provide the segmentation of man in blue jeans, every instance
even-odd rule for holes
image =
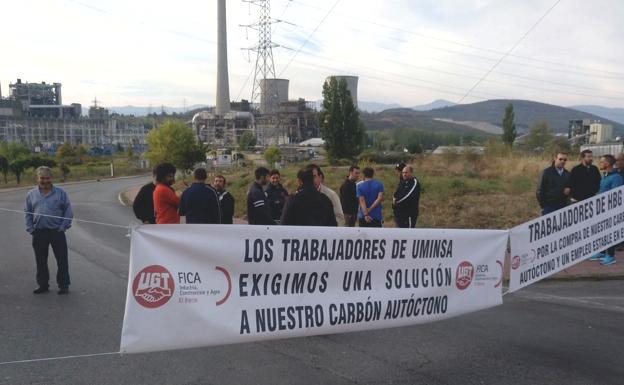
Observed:
[[[364,180],[356,184],[356,195],[359,201],[358,221],[360,227],[382,227],[382,209],[381,202],[383,201],[384,187],[382,183],[374,179],[373,180],[374,170],[368,166],[363,170]]]
[[[624,180],[617,170],[614,167],[616,160],[614,156],[610,155],[604,155],[600,160],[599,164],[601,171],[605,173],[601,180],[598,194],[617,188],[624,185]],[[606,252],[596,254],[589,259],[592,260],[601,260],[601,265],[610,265],[616,263],[615,256],[615,247],[618,245],[614,245],[607,249]]]
[[[28,192],[24,209],[25,213],[26,229],[32,236],[32,243],[36,259],[37,272],[36,276],[38,288],[33,291],[34,295],[48,292],[49,282],[48,258],[49,248],[51,246],[57,262],[57,274],[56,279],[59,289],[58,294],[68,294],[70,282],[68,263],[68,251],[65,231],[71,227],[73,213],[69,199],[65,191],[58,187],[52,185],[52,176],[50,168],[41,165],[36,171],[38,186]]]

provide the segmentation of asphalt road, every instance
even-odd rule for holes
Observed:
[[[393,329],[209,348],[124,356],[114,355],[51,361],[0,365],[0,384],[383,384],[579,384],[624,384],[624,281],[578,281],[537,284],[504,298],[504,306],[438,323]],[[0,212],[0,362],[116,351],[119,345],[127,279],[129,240],[124,229],[75,222],[68,234],[72,283],[70,296],[57,296],[54,291],[35,297],[34,260],[29,236],[24,230],[22,214]],[[117,193],[142,182],[144,178],[66,185],[77,218],[127,225],[131,219],[130,210],[119,203]],[[0,192],[0,208],[21,209],[25,191]],[[51,262],[51,274],[56,271]]]

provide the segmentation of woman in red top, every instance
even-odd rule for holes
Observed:
[[[171,187],[175,181],[176,167],[169,163],[164,163],[157,166],[155,170],[157,184],[153,194],[154,208],[156,216],[156,224],[180,224],[180,217],[178,213],[178,210],[180,199],[176,194],[173,188]]]

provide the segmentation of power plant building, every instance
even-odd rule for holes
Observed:
[[[82,106],[77,103],[62,105],[61,83],[25,83],[18,79],[16,83],[10,83],[10,94],[8,98],[0,98],[0,141],[22,143],[32,147],[41,146],[45,149],[50,149],[63,143],[80,144],[95,147],[103,147],[107,145],[140,146],[145,146],[146,129],[142,126],[136,126],[110,116],[105,108],[94,106],[90,108],[88,117],[82,116]]]
[[[291,101],[289,97],[289,79],[261,79],[260,83],[261,93],[261,98],[258,109],[247,101],[232,103],[229,98],[228,65],[227,61],[226,6],[225,0],[218,0],[217,5],[218,22],[217,29],[217,85],[216,108],[196,113],[191,122],[200,141],[216,147],[229,147],[237,146],[243,133],[250,132],[256,137],[258,144],[263,145],[275,144],[279,145],[297,142],[319,134],[316,124],[316,111],[302,99]]]

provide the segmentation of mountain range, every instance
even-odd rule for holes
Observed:
[[[111,113],[115,113],[123,115],[146,116],[150,114],[155,113],[159,114],[163,111],[168,114],[177,113],[175,114],[185,113],[190,110],[201,109],[208,107],[207,105],[202,105],[198,104],[185,107],[153,106],[117,106],[108,108]]]
[[[599,106],[591,105],[581,105],[577,106],[572,106],[568,108],[589,113],[611,120],[619,123],[624,124],[624,108],[611,108]]]
[[[624,134],[624,108],[609,108],[600,106],[588,105],[565,107],[526,100],[499,99],[460,105],[441,99],[428,104],[404,108],[395,103],[391,104],[362,101],[358,103],[365,126],[372,130],[399,128],[412,128],[428,131],[474,135],[502,134],[501,124],[506,104],[512,103],[515,114],[515,122],[519,133],[526,133],[532,125],[544,120],[555,133],[567,133],[569,119],[587,119],[613,125],[614,131],[618,136]],[[169,114],[174,112],[178,114],[209,107],[205,105],[193,105],[185,108],[164,106],[160,107],[131,106],[111,107],[111,112],[126,115],[142,116],[163,111]]]
[[[429,131],[452,132],[466,134],[474,134],[478,133],[482,135],[502,133],[502,121],[506,105],[511,103],[514,109],[516,126],[519,133],[527,133],[530,127],[539,122],[545,121],[554,133],[567,133],[569,120],[576,119],[588,119],[612,125],[616,134],[620,135],[624,133],[624,124],[618,121],[609,119],[605,116],[596,114],[606,111],[618,110],[600,107],[604,110],[585,108],[585,111],[543,103],[525,100],[518,100],[500,99],[468,104],[455,105],[449,102],[447,106],[426,110],[417,110],[413,108],[395,108],[373,113],[362,112],[362,117],[367,128],[375,130],[397,128],[412,128]],[[617,118],[616,114],[610,116]]]

